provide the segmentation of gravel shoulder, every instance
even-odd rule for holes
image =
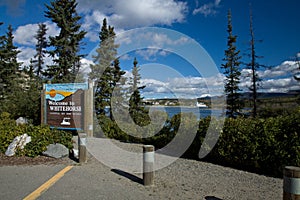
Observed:
[[[256,200],[261,199],[266,200],[270,199],[271,200],[282,199],[283,191],[283,180],[278,178],[274,178],[238,170],[209,163],[193,160],[179,158],[179,159],[170,165],[162,169],[155,172],[155,185],[152,187],[145,187],[137,183],[142,181],[142,174],[125,174],[125,178],[132,182],[136,185],[128,184],[121,185],[127,188],[125,189],[133,193],[137,189],[147,194],[148,194],[149,199],[199,199],[216,200],[221,199],[236,200],[251,199]],[[142,146],[138,144],[134,144],[122,143],[118,141],[114,141],[114,144],[128,151],[135,152],[142,152]]]

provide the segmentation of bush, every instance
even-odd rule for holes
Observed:
[[[11,116],[7,113],[2,113],[0,116],[0,150],[3,154],[16,136],[22,135],[26,133],[27,135],[31,136],[31,142],[27,144],[23,150],[18,150],[16,154],[20,156],[23,155],[33,157],[43,154],[41,153],[46,150],[46,147],[50,144],[56,143],[60,143],[64,145],[71,150],[73,148],[72,139],[72,134],[68,132],[52,129],[48,126],[43,125],[41,126],[25,125],[17,126],[14,120],[9,117]]]
[[[10,118],[10,114],[5,112],[2,112],[0,116],[0,151],[4,153],[5,152],[7,148],[16,136],[24,134],[23,133],[23,126],[17,126],[14,120]]]
[[[237,168],[274,176],[281,177],[283,168],[288,165],[300,166],[300,142],[299,138],[300,122],[300,117],[299,113],[295,113],[288,116],[271,117],[266,119],[256,119],[250,118],[246,119],[242,118],[232,119],[226,119],[223,130],[216,147],[213,151],[213,156],[210,158],[215,158],[219,162]]]

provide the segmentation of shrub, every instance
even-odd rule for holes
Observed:
[[[0,116],[0,150],[1,152],[5,152],[7,148],[16,136],[24,134],[23,133],[24,126],[17,126],[14,120],[10,118],[10,114],[5,112],[2,112]]]
[[[42,154],[42,152],[46,150],[46,147],[50,144],[60,143],[67,147],[68,149],[72,149],[73,148],[72,139],[72,135],[71,133],[55,129],[51,129],[47,126],[43,125],[45,126],[27,126],[26,128],[26,132],[30,137],[31,135],[31,142],[27,144],[23,150],[18,152],[18,155],[25,155],[30,157],[34,157]]]
[[[246,119],[242,118],[232,119],[226,119],[223,131],[216,147],[213,151],[214,156],[218,162],[242,169],[274,176],[281,177],[282,173],[283,167],[289,165],[300,166],[300,142],[299,138],[300,122],[300,117],[299,113],[295,113],[288,116],[271,117],[266,119],[256,119],[250,118]]]
[[[41,153],[46,150],[46,147],[50,144],[56,143],[60,143],[64,145],[71,150],[73,148],[72,139],[72,134],[68,132],[52,129],[48,126],[43,125],[41,126],[25,125],[17,126],[14,120],[9,117],[11,116],[7,113],[2,113],[0,116],[0,150],[3,154],[16,136],[22,135],[26,133],[27,135],[31,136],[31,142],[27,144],[23,150],[18,150],[16,155],[23,155],[33,157],[43,154]]]

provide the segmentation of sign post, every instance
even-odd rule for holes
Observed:
[[[88,88],[84,93],[84,129],[87,134],[88,137],[92,137],[93,135],[93,115],[94,107],[93,96],[94,98],[93,89],[94,85],[92,81],[89,81],[88,84]]]

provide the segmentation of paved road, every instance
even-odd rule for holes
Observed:
[[[37,166],[6,166],[0,167],[0,199],[5,200],[17,200],[22,199],[28,195],[36,189],[65,167],[65,165],[57,165],[51,166],[39,165]]]
[[[91,158],[88,163],[87,163],[82,166],[75,164],[71,170],[69,171],[60,179],[42,194],[38,199],[117,199],[132,199],[133,196],[136,199],[143,199],[151,197],[150,191],[141,184],[141,178],[134,175],[129,175],[121,171],[112,170],[99,162]],[[17,200],[25,198],[52,177],[66,167],[66,165],[53,165],[49,166],[43,165],[39,165],[35,166],[6,166],[0,167],[0,199]],[[131,187],[131,191],[127,190]]]

